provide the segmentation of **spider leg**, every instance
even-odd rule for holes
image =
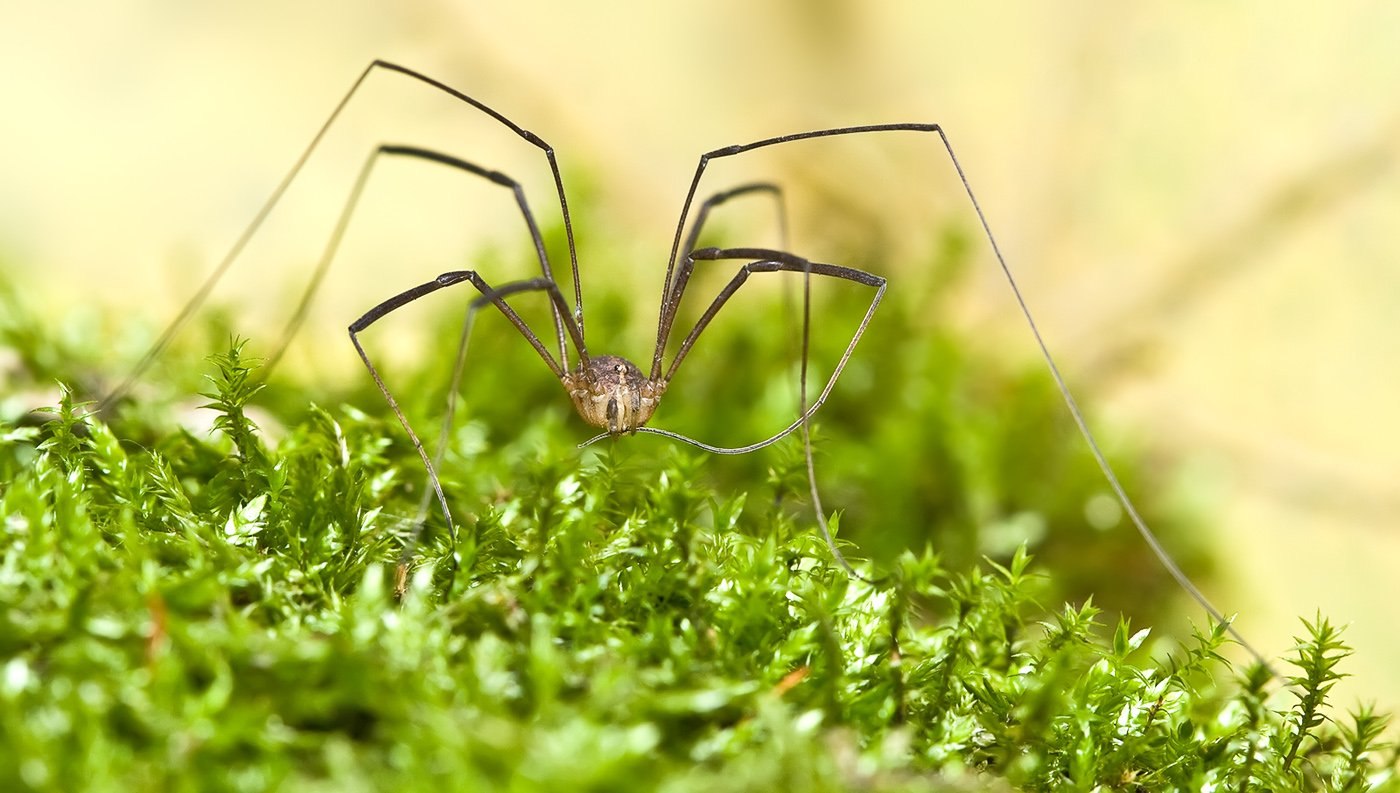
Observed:
[[[565,323],[577,345],[582,359],[588,360],[581,332],[567,312],[567,304],[553,279],[539,278],[516,282],[494,289],[474,271],[450,271],[432,280],[404,291],[374,306],[348,327],[351,341],[374,381],[412,442],[426,471],[432,493],[436,498],[444,516],[453,548],[453,563],[456,563],[457,532],[434,461],[441,461],[441,448],[431,457],[361,343],[358,335],[388,314],[441,289],[464,282],[470,282],[482,295],[469,304],[454,371],[451,394],[456,394],[464,368],[466,341],[476,311],[488,304],[494,305],[533,347],[558,378],[566,372],[523,320],[505,301],[505,296],[524,291],[546,291],[555,305],[565,308]],[[407,544],[398,566],[396,588],[401,594],[406,584],[406,574],[410,558],[423,528],[423,517],[421,508],[413,540]]]
[[[443,459],[453,425],[463,377],[469,340],[476,312],[490,303],[510,308],[501,300],[506,296],[525,291],[550,291],[552,306],[556,308],[564,302],[552,276],[510,283],[490,290],[469,303],[459,337],[459,341],[447,394],[447,402],[432,460],[434,471],[441,469]],[[563,317],[580,352],[580,358],[586,364],[589,359],[583,346],[581,333],[576,331],[571,317],[566,312]],[[420,526],[425,517],[434,491],[425,490],[419,506],[417,521]],[[553,364],[548,357],[543,358],[558,377],[568,369],[567,358],[561,355],[560,368],[554,369]],[[556,309],[555,318],[561,316]]]
[[[370,76],[378,72],[387,72],[406,77],[453,97],[490,117],[545,154],[551,171],[562,213],[574,282],[574,320],[581,334],[583,310],[572,224],[554,149],[537,135],[522,128],[484,103],[435,79],[412,69],[383,60],[374,60],[362,71],[336,105],[308,144],[213,271],[209,274],[196,292],[122,381],[101,399],[95,410],[103,413],[123,398],[146,371],[160,356],[203,304],[261,227],[322,141],[328,131]]]
[[[684,441],[710,452],[724,454],[739,454],[765,447],[800,429],[802,433],[809,487],[820,532],[837,562],[848,574],[868,582],[872,580],[857,572],[845,558],[836,543],[825,516],[817,486],[809,426],[810,418],[826,400],[867,327],[887,288],[886,279],[858,269],[811,261],[784,251],[754,248],[708,249],[689,252],[679,273],[688,273],[696,260],[717,261],[739,259],[748,260],[715,298],[683,341],[665,376],[667,383],[673,377],[686,355],[718,312],[747,280],[751,273],[785,272],[803,272],[803,300],[799,416],[792,424],[768,438],[748,446],[729,448],[712,446],[663,430],[640,428],[639,432],[658,434]],[[807,403],[807,376],[810,334],[810,280],[813,275],[840,278],[871,287],[876,291],[859,325],[820,393],[809,407]]]
[[[955,171],[989,245],[1065,404],[1105,479],[1137,530],[1159,561],[1177,583],[1217,622],[1224,624],[1231,636],[1258,661],[1268,667],[1267,661],[1205,596],[1180,568],[1139,513],[1097,441],[1037,325],[1026,301],[946,133],[939,124],[919,123],[892,123],[822,129],[768,138],[753,142],[716,149],[701,155],[683,204],[668,262],[666,284],[670,283],[672,274],[681,252],[681,239],[702,176],[711,161],[762,148],[804,140],[860,134],[910,132],[937,136]]]
[[[712,195],[699,206],[682,249],[688,253],[695,250],[711,210],[734,198],[757,192],[766,192],[772,195],[776,205],[778,232],[778,250],[786,251],[791,250],[786,200],[782,187],[770,182],[756,182],[741,185]],[[655,379],[661,375],[661,360],[689,280],[694,270],[694,260],[688,256],[682,259],[673,282],[664,286],[660,318],[658,324],[658,340],[654,356],[651,378]],[[784,313],[790,316],[793,311],[790,284],[784,282],[783,297]],[[809,279],[804,278],[804,293],[809,293]],[[798,414],[804,410],[806,404],[799,404]],[[807,343],[805,330],[802,343]],[[803,356],[803,367],[807,363]]]
[[[747,280],[750,274],[765,272],[801,272],[805,277],[816,276],[831,277],[851,281],[876,290],[856,330],[816,399],[788,426],[764,440],[741,447],[720,447],[694,443],[705,450],[722,454],[742,454],[765,447],[796,431],[825,402],[869,324],[887,289],[886,279],[856,268],[811,261],[784,251],[758,248],[736,248],[724,249],[708,248],[691,252],[686,259],[711,261],[741,259],[749,259],[718,294],[682,342],[663,379],[669,382],[701,334],[719,311]],[[809,314],[804,310],[803,356],[805,373]]]
[[[414,146],[381,143],[366,159],[349,194],[331,235],[295,311],[285,326],[277,345],[263,366],[264,376],[270,373],[280,359],[306,317],[315,294],[335,257],[348,226],[375,165],[385,156],[397,156],[424,161],[469,173],[511,190],[535,249],[536,257],[543,276],[550,280],[554,278],[539,227],[520,184],[507,175],[441,152]],[[551,311],[555,328],[561,364],[568,369],[568,358],[563,315],[569,315],[568,309],[561,311],[557,304],[551,303]]]
[[[305,318],[315,293],[333,261],[375,164],[384,156],[399,156],[416,159],[459,170],[510,189],[526,225],[544,279],[553,282],[554,278],[539,227],[521,185],[509,176],[442,152],[409,145],[381,144],[365,161],[352,188],[322,255],[294,313],[287,323],[277,346],[263,367],[264,378],[278,362]],[[454,420],[461,377],[464,369],[469,335],[476,308],[467,311],[460,336],[449,390],[433,461],[439,467]],[[559,355],[557,366],[547,355],[545,359],[557,373],[569,368],[565,322],[566,317],[576,344],[581,344],[581,331],[576,331],[567,306],[551,300],[551,316],[555,326]],[[426,515],[433,491],[425,490],[419,509],[418,520],[420,525]]]
[[[756,182],[741,185],[712,195],[700,204],[685,243],[685,250],[690,251],[694,249],[712,209],[738,197],[758,193],[772,194],[777,206],[780,247],[786,248],[788,244],[788,229],[786,207],[781,186],[767,182]],[[650,376],[654,380],[660,376],[664,351],[686,287],[694,267],[694,262],[686,257],[674,274],[668,269],[667,280],[663,287],[656,346]]]

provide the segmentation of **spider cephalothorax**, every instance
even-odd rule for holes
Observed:
[[[665,381],[648,379],[638,367],[621,357],[606,355],[591,358],[576,369],[563,375],[561,380],[581,416],[588,422],[605,430],[611,435],[633,433],[650,419],[666,387]]]

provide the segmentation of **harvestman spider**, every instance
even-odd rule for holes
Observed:
[[[456,530],[438,475],[442,442],[436,460],[429,454],[359,341],[359,334],[385,316],[433,292],[465,282],[481,293],[470,304],[449,394],[449,416],[460,384],[466,341],[475,311],[493,304],[535,350],[566,389],[581,417],[603,431],[582,446],[610,436],[640,433],[659,434],[717,454],[739,454],[761,449],[800,430],[816,521],[835,559],[851,574],[859,576],[842,556],[829,531],[816,482],[808,422],[828,397],[886,292],[886,279],[856,268],[811,261],[784,250],[761,248],[695,248],[710,210],[731,198],[754,192],[782,193],[775,185],[754,182],[712,195],[699,204],[687,235],[686,230],[700,180],[711,161],[801,140],[878,133],[912,133],[935,136],[946,151],[987,240],[1070,413],[1114,493],[1142,537],[1175,580],[1252,655],[1263,660],[1177,566],[1138,513],[1098,445],[1042,337],[945,132],[938,124],[898,123],[831,128],[785,135],[712,150],[701,156],[685,197],[667,263],[655,347],[649,374],[619,356],[590,354],[585,343],[583,306],[572,226],[561,175],[552,146],[485,104],[429,76],[392,63],[375,60],[359,76],[216,269],[126,379],[102,404],[103,408],[121,397],[196,311],[260,227],[359,88],[376,70],[397,73],[441,91],[485,114],[543,152],[549,164],[561,209],[574,287],[572,310],[553,276],[541,233],[520,184],[506,175],[440,152],[405,145],[380,145],[365,162],[308,288],[264,371],[273,367],[305,316],[310,300],[333,258],[371,169],[382,155],[416,158],[457,169],[511,190],[527,226],[542,276],[493,287],[474,271],[450,271],[377,304],[349,326],[351,342],[418,452],[432,486],[422,505],[435,495],[453,538]],[[798,417],[774,435],[743,447],[719,447],[647,425],[673,376],[705,328],[752,274],[800,272],[804,281],[802,348]],[[808,404],[807,384],[810,320],[810,277],[841,279],[875,289],[868,308],[819,394]],[[662,364],[684,291],[698,262],[741,261],[742,265],[685,336],[669,365]],[[533,290],[548,295],[559,354],[557,360],[505,298]],[[399,588],[404,588],[410,544],[399,567]],[[577,350],[578,364],[571,368],[567,342]]]

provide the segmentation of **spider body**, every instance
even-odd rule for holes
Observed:
[[[650,379],[632,362],[617,356],[605,355],[591,358],[560,378],[581,417],[589,423],[604,430],[610,435],[633,434],[651,418],[667,386],[666,381]]]

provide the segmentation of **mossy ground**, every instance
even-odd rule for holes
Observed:
[[[1372,789],[1394,789],[1395,752],[1378,745],[1384,720],[1364,709],[1342,716],[1324,700],[1347,649],[1325,618],[1310,621],[1291,660],[1276,665],[1294,684],[1285,688],[1260,665],[1232,668],[1216,654],[1224,639],[1217,625],[1165,652],[1127,622],[1100,624],[1087,597],[1097,568],[1034,564],[1024,544],[985,560],[975,534],[941,553],[933,512],[957,527],[1033,512],[1054,537],[1095,490],[1072,435],[1012,433],[992,418],[1054,408],[1043,378],[1014,372],[972,382],[953,341],[937,336],[918,355],[940,355],[939,378],[903,384],[928,412],[917,433],[837,410],[822,420],[823,449],[860,437],[889,453],[888,491],[927,471],[912,456],[941,460],[944,485],[904,513],[874,512],[875,528],[898,539],[867,570],[878,583],[854,580],[837,567],[804,508],[801,449],[794,441],[725,474],[703,455],[640,438],[578,452],[561,410],[533,412],[502,431],[490,415],[511,403],[500,399],[453,427],[443,482],[460,520],[455,542],[430,510],[407,596],[394,598],[393,567],[417,526],[424,475],[415,453],[373,391],[324,395],[313,405],[302,388],[269,389],[268,409],[282,428],[274,442],[250,417],[257,367],[238,346],[181,365],[204,372],[215,432],[183,429],[169,401],[140,405],[103,422],[65,390],[43,424],[11,412],[0,436],[0,790],[361,790],[436,786],[466,790]],[[10,314],[4,343],[16,353],[15,392],[83,359]],[[1027,481],[1026,459],[1071,461],[1052,492]],[[504,394],[517,385],[486,373],[472,387]],[[856,378],[854,389],[889,389],[879,377]],[[1057,558],[1052,539],[1035,539],[1036,551]],[[430,426],[428,398],[410,412]],[[837,482],[849,466],[825,454]],[[1128,479],[1151,475],[1127,460]]]

